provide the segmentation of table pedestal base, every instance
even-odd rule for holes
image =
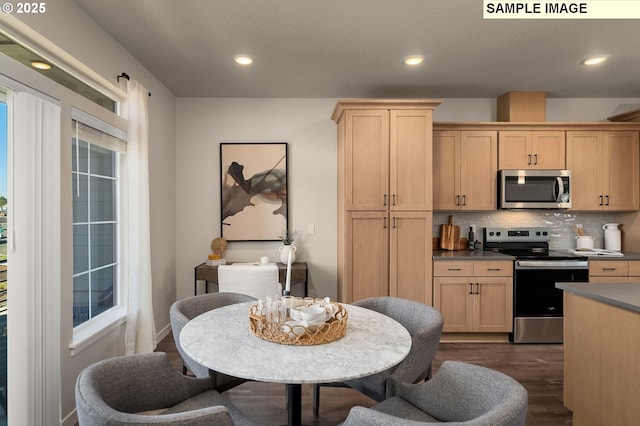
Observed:
[[[288,414],[288,426],[301,426],[301,414],[302,384],[287,384],[286,387],[287,396]]]

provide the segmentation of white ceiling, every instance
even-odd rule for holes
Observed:
[[[640,24],[633,20],[483,20],[481,0],[75,0],[84,10],[143,64],[178,97],[272,97],[335,98],[446,97],[493,98],[509,91],[546,91],[548,97],[640,97]],[[589,69],[578,62],[588,55],[609,53],[610,61]],[[409,68],[402,63],[403,56],[416,53],[425,54],[426,62],[415,68]],[[255,56],[254,64],[249,67],[238,66],[232,59],[239,52]]]

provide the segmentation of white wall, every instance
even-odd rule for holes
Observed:
[[[337,156],[336,127],[330,118],[336,99],[244,99],[178,98],[177,103],[177,149],[176,153],[177,165],[177,298],[193,295],[194,267],[206,260],[212,239],[220,236],[220,179],[219,142],[246,142],[267,141],[288,143],[289,227],[299,232],[295,243],[298,248],[297,259],[309,263],[309,293],[336,298],[337,201],[336,197],[337,179],[336,162]],[[253,261],[266,254],[273,260],[278,259],[279,242],[230,242],[224,257],[230,261]],[[307,235],[307,224],[315,224],[315,235]]]
[[[212,239],[220,236],[220,186],[219,143],[239,141],[284,141],[289,143],[289,178],[291,227],[299,231],[300,260],[309,261],[310,293],[314,295],[336,297],[336,261],[337,239],[336,206],[337,193],[336,172],[337,150],[337,128],[330,118],[336,99],[244,99],[178,98],[177,103],[177,271],[177,297],[182,298],[193,294],[194,267],[206,259]],[[552,99],[547,99],[547,121],[601,121],[612,115],[631,109],[640,104],[640,99]],[[434,121],[496,121],[496,99],[461,99],[446,99],[434,112]],[[562,223],[569,229],[572,224],[582,222],[595,232],[599,224],[613,220],[614,214],[596,215],[583,214],[557,217],[533,212],[526,217],[540,227],[546,222],[558,230],[557,247],[570,244]],[[225,258],[234,261],[249,261],[258,259],[263,253],[276,258],[278,243],[260,243],[236,242],[229,245]],[[473,223],[482,226],[495,223],[504,213],[485,215],[459,215],[462,224]],[[316,235],[306,235],[307,224],[316,224]],[[523,225],[522,216],[507,219],[509,223]],[[436,234],[441,214],[435,214],[434,230]]]
[[[176,196],[175,139],[175,96],[120,45],[107,34],[72,1],[57,1],[47,7],[47,13],[42,15],[14,15],[47,40],[51,42],[104,78],[116,84],[116,76],[124,72],[142,83],[153,94],[149,100],[150,130],[150,186],[153,295],[156,329],[161,334],[169,330],[169,306],[175,299],[175,278],[176,274],[175,251],[176,222],[175,217]],[[77,375],[82,368],[98,360],[122,354],[124,350],[124,327],[119,328],[75,356],[71,356],[68,347],[72,339],[71,309],[72,303],[72,274],[70,262],[63,262],[62,267],[61,309],[69,312],[60,323],[61,342],[60,393],[60,415],[62,424],[73,424],[75,407],[74,388]],[[70,145],[62,143],[62,186],[70,185]],[[61,253],[69,253],[72,247],[71,232],[63,232],[60,247]],[[70,207],[62,211],[63,231],[70,231],[71,212]],[[8,76],[18,81],[26,73],[33,72],[26,69]],[[63,187],[62,194],[70,194],[72,189]],[[121,89],[126,90],[125,82],[120,82]]]

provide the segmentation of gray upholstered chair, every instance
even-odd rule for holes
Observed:
[[[395,389],[398,383],[416,383],[424,380],[430,375],[430,367],[438,348],[443,326],[443,317],[438,310],[428,305],[415,301],[393,297],[375,297],[360,300],[353,303],[354,305],[373,310],[393,318],[407,329],[412,338],[412,346],[408,355],[401,363],[390,369],[374,375],[347,381],[340,385],[346,385],[363,393],[378,402],[395,395]],[[314,385],[313,414],[318,415],[319,407],[320,387],[324,385]],[[332,387],[336,384],[324,384]]]
[[[358,406],[352,408],[342,425],[347,426],[416,426],[450,424],[470,426],[524,426],[528,404],[528,393],[522,385],[507,375],[484,367],[455,361],[445,361],[430,381],[417,384],[398,384],[397,395],[369,408]]]
[[[122,356],[100,361],[84,369],[77,378],[75,394],[79,426],[149,425],[153,424],[172,425],[254,425],[238,408],[213,389],[213,380],[209,378],[195,378],[182,375],[179,371],[172,367],[166,353],[156,353]]]
[[[170,308],[170,316],[172,331],[176,347],[183,360],[183,373],[186,374],[187,368],[197,377],[207,377],[211,375],[214,381],[214,389],[222,392],[247,381],[217,372],[210,372],[208,368],[200,364],[188,356],[184,351],[180,343],[179,337],[182,329],[190,320],[203,313],[214,309],[233,304],[247,302],[257,300],[252,297],[244,294],[228,293],[208,293],[187,298],[174,302]]]

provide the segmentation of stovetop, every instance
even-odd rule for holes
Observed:
[[[549,243],[551,236],[550,228],[538,227],[502,228],[488,227],[483,229],[484,250],[491,251],[508,255],[513,256],[518,260],[586,260],[585,256],[577,255],[566,250],[555,250],[549,249]]]

